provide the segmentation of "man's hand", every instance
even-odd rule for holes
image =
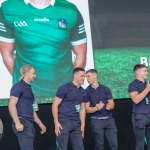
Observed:
[[[19,133],[20,132],[24,130],[24,127],[22,123],[20,122],[16,124],[15,125],[16,129]]]
[[[150,91],[150,81],[148,81],[147,84],[146,88]]]
[[[107,103],[106,108],[107,110],[111,110],[112,106],[111,104]]]
[[[97,106],[97,110],[99,111],[103,108],[105,104],[101,101],[100,102]]]
[[[108,102],[106,106],[106,110],[110,110],[114,109],[115,104],[113,99],[109,99],[111,100],[108,100]]]
[[[84,138],[84,131],[85,125],[81,125],[82,138]]]
[[[60,136],[58,135],[61,134],[60,130],[63,129],[60,123],[58,122],[56,123],[55,124],[55,132],[56,136]]]
[[[43,134],[46,132],[46,128],[43,124],[42,122],[41,124],[39,124],[40,129],[41,129],[40,133]]]

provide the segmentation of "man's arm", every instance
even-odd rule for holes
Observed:
[[[85,122],[86,113],[85,110],[85,103],[82,103],[81,106],[80,116],[81,126],[82,137],[84,138],[84,134]]]
[[[0,50],[3,60],[4,63],[6,67],[11,75],[13,74],[14,62],[14,49],[15,51],[14,43],[8,43],[0,41]]]
[[[73,47],[73,51],[76,56],[75,60],[74,61],[74,68],[79,67],[80,67],[84,68],[86,64],[86,60],[87,50],[87,43],[85,43],[78,45],[74,45]]]
[[[115,104],[113,99],[109,99],[111,100],[108,100],[108,102],[106,106],[107,111],[108,110],[110,110],[114,109]]]
[[[52,112],[54,120],[55,126],[55,133],[57,137],[60,133],[61,135],[60,129],[62,129],[62,127],[60,123],[59,124],[58,115],[58,107],[60,104],[62,100],[63,99],[61,99],[57,97],[55,97],[55,98],[52,105]]]
[[[85,104],[86,112],[89,113],[95,113],[93,112],[99,111],[104,107],[104,103],[101,101],[100,100],[99,104],[94,107],[90,107],[90,102],[88,102]]]
[[[46,132],[46,128],[41,121],[38,116],[36,112],[34,110],[34,120],[39,126],[41,130],[41,134],[45,133]]]
[[[16,106],[18,101],[18,98],[13,96],[11,96],[10,99],[8,106],[9,112],[15,124],[17,132],[18,131],[23,131],[24,127],[21,123],[19,119],[17,110]]]
[[[132,92],[131,91],[130,96],[133,102],[136,104],[140,103],[150,91],[150,84],[148,81],[147,86],[141,93],[136,92],[138,91]]]
[[[97,111],[98,111],[97,106],[93,107],[90,107],[90,102],[86,102],[85,105],[85,109],[87,113],[93,113]]]

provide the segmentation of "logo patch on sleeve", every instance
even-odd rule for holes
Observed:
[[[64,29],[68,28],[67,27],[67,21],[64,19],[58,19],[58,24],[59,28]]]

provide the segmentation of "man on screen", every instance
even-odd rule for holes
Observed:
[[[133,106],[132,121],[134,131],[136,140],[136,150],[144,150],[144,137],[146,137],[147,143],[147,150],[150,150],[150,84],[149,80],[148,82],[144,81],[147,79],[148,74],[146,66],[142,64],[138,64],[134,66],[133,71],[135,72],[136,78],[136,79],[129,84],[129,86],[128,90],[130,94],[130,96],[133,102]]]
[[[71,3],[64,0],[8,0],[2,3],[0,11],[0,48],[2,56],[4,63],[8,70],[13,76],[13,83],[17,82],[19,78],[19,68],[23,65],[27,63],[33,64],[36,68],[38,77],[32,85],[34,91],[37,91],[37,93],[34,92],[35,97],[39,97],[46,100],[54,97],[56,90],[60,84],[67,82],[72,76],[72,71],[73,67],[84,67],[86,62],[86,50],[87,52],[86,36],[83,19],[80,13],[74,4]],[[72,64],[72,49],[76,57],[75,57],[74,64]],[[14,54],[15,49],[16,50],[15,57]]]
[[[87,71],[86,72],[86,76],[87,80],[90,85],[86,88],[86,99],[85,108],[87,113],[90,113],[91,119],[91,128],[94,139],[95,145],[95,150],[103,150],[104,148],[104,135],[105,135],[109,144],[110,150],[118,150],[117,131],[115,121],[112,115],[112,111],[114,108],[114,102],[111,91],[110,90],[107,86],[105,86],[98,82],[98,75],[96,70],[95,69],[91,69]]]

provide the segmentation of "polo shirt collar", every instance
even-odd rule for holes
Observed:
[[[143,82],[137,79],[135,79],[136,82],[141,83],[146,83],[146,81]]]
[[[23,80],[20,81],[27,86],[31,86],[31,85],[27,83]]]
[[[54,6],[55,2],[55,0],[51,0],[51,5]]]
[[[70,81],[70,85],[73,87],[77,87],[77,86],[73,84],[73,80],[71,83]],[[81,87],[82,86],[78,87],[81,88]]]
[[[98,81],[99,84],[100,85],[95,89],[102,88],[101,87],[100,84],[101,85]],[[90,85],[89,87],[92,89],[94,89],[96,88],[94,88]]]

